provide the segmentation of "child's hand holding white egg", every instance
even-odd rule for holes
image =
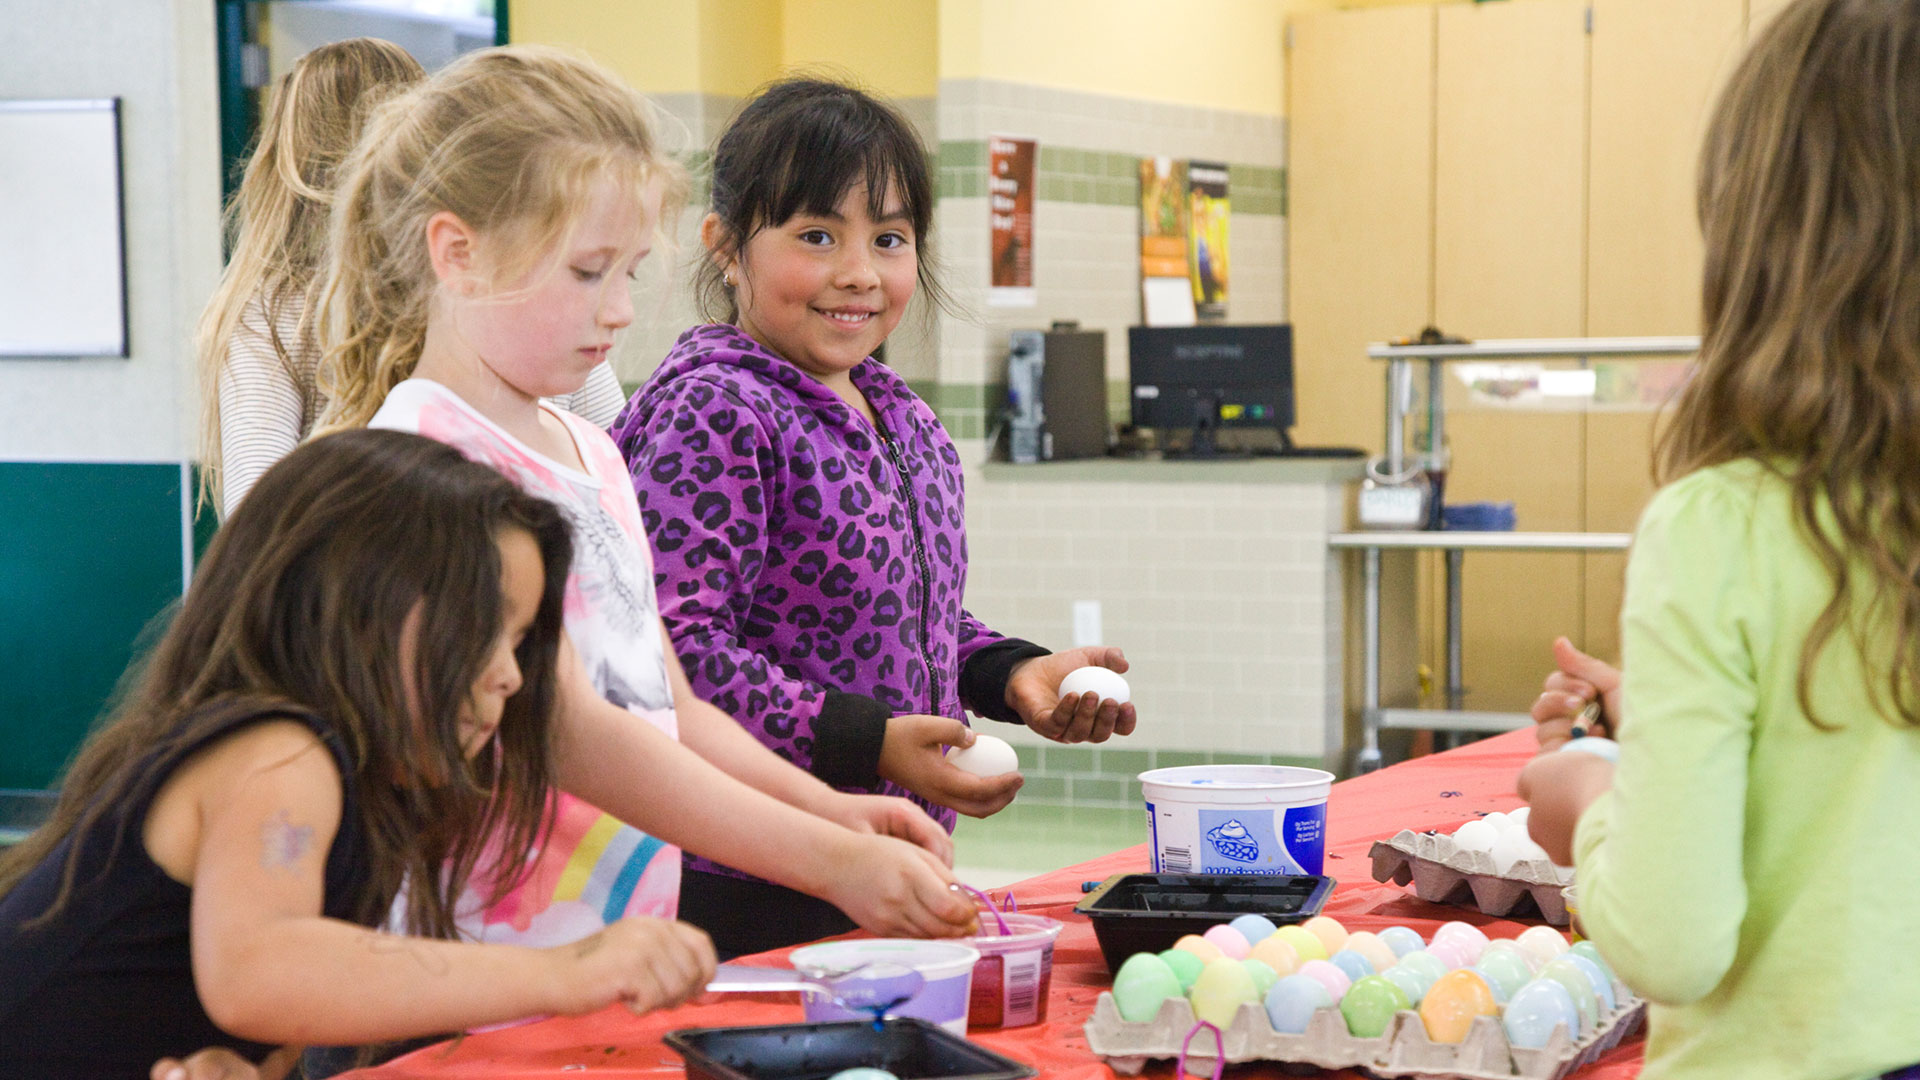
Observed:
[[[977,734],[972,745],[964,748],[956,747],[949,750],[946,756],[949,763],[962,770],[977,776],[996,776],[1018,771],[1018,757],[1012,746],[1004,740],[989,734]]]
[[[1097,693],[1103,701],[1109,700],[1125,705],[1130,699],[1130,691],[1126,680],[1117,672],[1105,667],[1084,666],[1070,672],[1060,681],[1059,696],[1065,698],[1090,692]]]
[[[1132,734],[1137,718],[1124,674],[1130,667],[1120,648],[1089,646],[1017,660],[1008,677],[1004,702],[1030,730],[1058,743],[1103,742],[1113,736]]]

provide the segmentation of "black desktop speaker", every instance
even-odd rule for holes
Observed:
[[[1107,454],[1110,428],[1107,400],[1105,332],[1096,330],[1060,329],[1048,331],[1014,331],[1010,339],[1009,372],[1010,459],[1020,463],[1098,457]]]

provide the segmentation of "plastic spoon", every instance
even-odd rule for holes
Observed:
[[[821,994],[843,1009],[873,1013],[877,1028],[888,1012],[911,1000],[924,987],[923,973],[899,964],[876,962],[838,971],[810,975],[795,970],[724,964],[718,966],[706,989],[710,992],[772,992],[795,991]]]

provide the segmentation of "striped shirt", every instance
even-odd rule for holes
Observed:
[[[222,517],[229,516],[262,474],[308,435],[325,403],[315,386],[319,349],[298,334],[303,304],[297,297],[284,302],[270,318],[263,299],[256,297],[249,301],[233,334],[218,385],[220,438],[223,476]],[[625,404],[625,395],[610,363],[596,365],[579,391],[545,400],[606,430]],[[276,338],[286,358],[275,348]]]

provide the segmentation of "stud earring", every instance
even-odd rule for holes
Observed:
[[[731,288],[735,287],[735,281],[733,272],[730,268],[723,272],[723,280],[726,287]]]

